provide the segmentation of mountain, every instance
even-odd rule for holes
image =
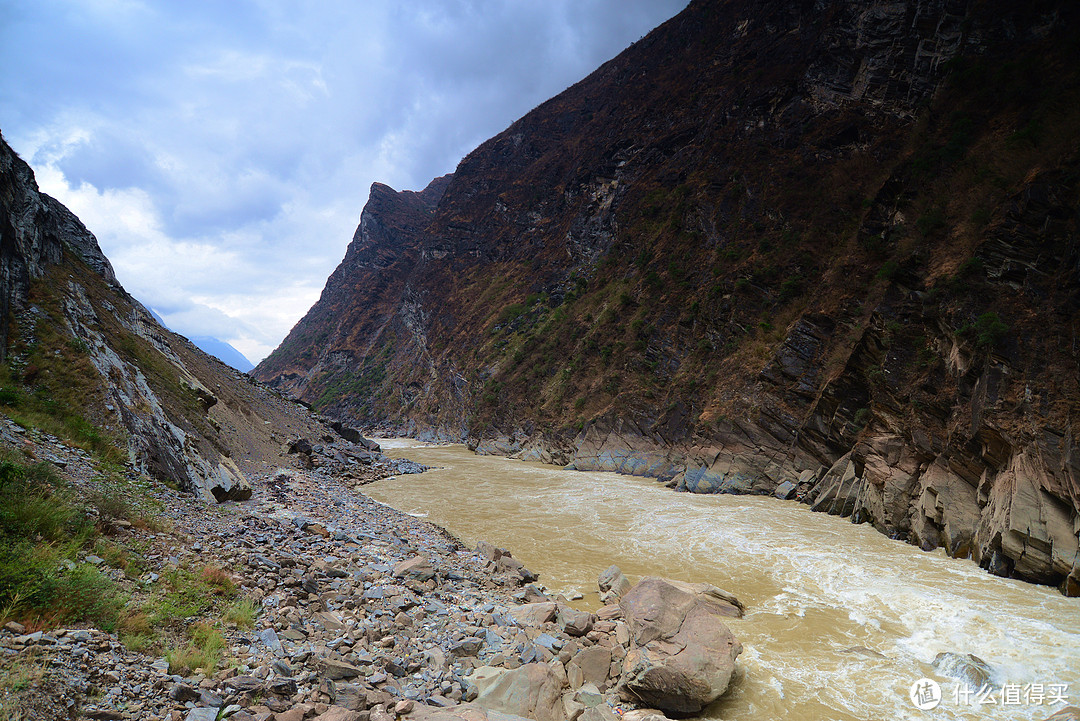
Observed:
[[[375,185],[352,243],[318,302],[253,375],[333,416],[427,438],[462,441],[479,451],[658,477],[688,491],[774,494],[856,520],[925,548],[971,558],[993,572],[1080,592],[1080,371],[1076,343],[1080,312],[1077,200],[1080,195],[1080,112],[1077,7],[1065,2],[820,0],[811,2],[698,1],[562,94],[544,103],[465,157],[452,176],[417,195]]]
[[[95,238],[67,208],[38,189],[32,170],[0,136],[0,407],[0,411],[25,428],[59,437],[92,453],[98,463],[129,465],[135,470],[211,500],[243,499],[251,494],[248,474],[276,468],[285,443],[298,437],[331,441],[336,435],[301,406],[252,381],[162,326],[145,307],[123,290]]]
[[[251,371],[255,367],[242,353],[228,343],[212,336],[191,336],[189,340],[206,353],[215,357],[231,367],[244,373]]]

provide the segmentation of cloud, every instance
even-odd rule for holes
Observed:
[[[451,171],[465,154],[536,105],[580,79],[683,6],[686,0],[555,0],[531,4],[516,0],[446,0],[442,2],[237,0],[146,3],[133,0],[38,0],[28,3],[0,0],[0,126],[9,142],[36,170],[41,188],[69,206],[97,236],[124,286],[183,334],[220,336],[256,361],[270,351],[314,302],[350,239],[372,181],[418,190],[434,177]]]

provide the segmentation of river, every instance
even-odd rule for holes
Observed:
[[[649,574],[711,583],[737,595],[747,607],[745,618],[728,622],[744,648],[732,690],[705,711],[707,718],[736,720],[995,719],[1045,719],[1063,704],[1049,702],[1056,696],[1080,706],[1080,599],[1062,597],[1056,590],[989,575],[970,562],[926,552],[840,518],[812,512],[803,504],[758,497],[676,493],[652,480],[609,473],[566,471],[554,466],[472,454],[462,446],[426,446],[410,440],[383,439],[383,452],[440,468],[422,474],[389,478],[364,487],[365,493],[400,510],[429,518],[472,546],[481,539],[509,549],[554,592],[583,592],[585,606],[597,607],[596,577],[607,566],[617,563],[632,581]],[[957,695],[955,681],[937,674],[930,664],[938,652],[972,653],[991,664],[1000,688],[982,702]],[[908,696],[913,683],[925,676],[940,683],[942,700],[936,710],[920,711]]]

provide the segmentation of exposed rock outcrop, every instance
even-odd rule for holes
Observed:
[[[50,402],[45,410],[82,435],[81,441],[97,443],[99,453],[116,443],[136,470],[218,502],[250,499],[251,488],[241,464],[277,458],[280,433],[319,437],[327,432],[309,413],[198,350],[192,343],[160,326],[151,313],[122,289],[92,233],[58,201],[40,192],[29,167],[0,137],[0,356],[6,360],[13,384]],[[58,398],[73,396],[65,407]]]

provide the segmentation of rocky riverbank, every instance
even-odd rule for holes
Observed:
[[[581,717],[602,721],[632,709],[623,698],[663,700],[653,678],[663,662],[645,644],[681,629],[684,616],[720,621],[712,606],[738,610],[732,598],[713,595],[711,605],[699,601],[702,589],[655,588],[641,596],[645,605],[674,594],[686,602],[666,622],[673,630],[634,622],[634,610],[616,604],[630,585],[615,568],[602,582],[609,604],[594,614],[573,608],[565,598],[549,598],[531,573],[507,551],[485,544],[472,551],[440,528],[376,502],[353,490],[357,474],[339,478],[317,467],[248,474],[253,486],[252,500],[211,505],[159,485],[148,492],[161,514],[154,531],[118,517],[108,524],[107,543],[126,552],[106,559],[83,550],[76,565],[93,566],[117,583],[129,601],[119,635],[92,628],[37,628],[9,621],[0,632],[0,664],[22,719],[140,719],[198,721],[223,718],[292,721],[304,719],[377,721],[475,702],[478,707],[548,721],[567,721]],[[175,649],[166,656],[161,646],[132,651],[130,628],[135,610],[163,604],[184,589],[171,587],[179,577],[197,585],[209,578],[252,606],[253,623],[217,620],[207,609],[168,621],[165,638],[184,638],[201,625],[220,634],[219,660],[210,668],[186,668]],[[50,438],[30,434],[23,446],[58,469],[87,494],[98,481],[89,456]],[[729,632],[712,627],[710,639],[725,647],[730,661],[713,670],[710,683],[686,708],[698,709],[726,689],[740,647]],[[630,657],[634,669],[620,688],[624,660]]]

